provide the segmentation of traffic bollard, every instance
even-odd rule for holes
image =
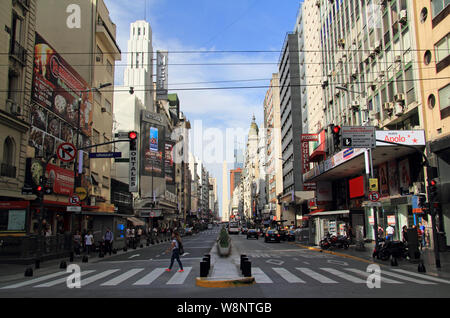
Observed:
[[[200,277],[207,277],[208,273],[208,265],[206,261],[202,261],[201,263],[200,261]]]
[[[251,262],[247,260],[244,260],[243,265],[243,276],[246,277],[251,277]]]
[[[74,253],[72,252],[71,251],[69,261],[72,262],[74,261]]]
[[[40,261],[41,260],[37,259],[35,261],[35,269],[39,269],[40,267]]]
[[[82,261],[84,263],[88,263],[88,256],[83,256]]]
[[[67,263],[65,261],[61,261],[60,265],[60,269],[66,269],[67,267]]]
[[[243,270],[243,264],[245,261],[249,261],[248,257],[244,256],[243,258],[241,255],[241,259],[240,268],[242,272]]]
[[[207,266],[207,270],[209,273],[210,267],[210,263],[208,258],[204,257],[202,260],[204,262],[206,262]]]
[[[28,267],[25,272],[25,277],[29,277],[33,276],[33,269],[30,267]]]
[[[210,269],[211,266],[211,255],[209,254],[204,254],[204,258],[207,258],[208,260],[208,265]]]

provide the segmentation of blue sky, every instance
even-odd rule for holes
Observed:
[[[299,0],[231,0],[225,1],[203,0],[137,0],[133,1],[113,0],[104,0],[110,12],[111,19],[117,25],[117,40],[122,51],[126,53],[130,22],[146,19],[152,27],[154,51],[161,49],[171,51],[216,50],[234,51],[281,50],[286,33],[293,31],[300,2]],[[277,72],[278,53],[237,53],[215,54],[169,54],[169,88],[221,87],[232,86],[268,86],[272,73]],[[181,108],[191,122],[201,119],[203,129],[214,127],[223,131],[227,128],[241,128],[247,131],[250,125],[252,115],[255,114],[258,124],[263,121],[263,103],[266,89],[240,89],[236,90],[177,91],[181,103]],[[243,63],[252,62],[275,63],[264,65],[214,66],[170,66],[171,63],[217,63]],[[222,202],[222,164],[206,164],[207,168],[218,180],[219,202]],[[182,83],[245,80],[261,79],[261,81],[204,84],[178,85]],[[123,67],[116,67],[116,83],[120,85],[123,81]],[[125,54],[117,64],[124,64]],[[199,157],[203,155],[194,150],[194,154]]]

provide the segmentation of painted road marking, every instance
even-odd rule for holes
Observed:
[[[345,270],[353,272],[367,278],[367,277],[372,274],[361,270],[360,270],[352,268],[346,268]],[[382,283],[397,284],[403,284],[403,282],[401,282],[389,279],[382,276],[382,273],[380,278]]]
[[[189,274],[192,269],[192,267],[185,267],[184,270],[185,271],[181,273],[177,272],[167,283],[167,285],[178,285],[183,284]]]
[[[322,283],[337,283],[337,282],[324,276],[320,274],[315,272],[308,268],[295,268],[298,270],[316,280],[317,280]]]
[[[361,279],[357,277],[352,276],[334,269],[332,268],[319,268],[322,270],[328,272],[341,278],[352,282],[355,283],[366,283],[366,281]]]
[[[165,269],[166,268],[157,268],[155,269],[144,277],[133,284],[134,285],[149,285],[155,280],[162,274],[164,273]]]
[[[49,282],[44,284],[39,284],[41,285],[34,286],[34,288],[38,288],[51,287],[60,284],[64,283],[67,281],[67,277],[63,278]],[[84,271],[80,273],[80,276],[84,276],[91,273],[95,272],[95,270],[90,270],[88,271]]]
[[[433,281],[440,282],[448,284],[450,284],[450,281],[434,277],[429,276],[427,275],[415,273],[400,269],[391,269],[394,271],[410,275],[412,276],[421,277],[421,278]]]
[[[111,269],[113,270],[108,270],[106,271],[90,277],[81,281],[81,287],[83,287],[94,282],[112,274],[120,270],[118,269]]]
[[[37,283],[63,275],[67,275],[68,273],[64,271],[60,272],[59,272],[51,274],[41,277],[26,281],[22,282],[12,285],[1,288],[4,289],[10,289],[23,287],[29,285],[33,285],[31,284]]]
[[[273,283],[273,282],[260,268],[256,267],[251,269],[252,275],[255,279],[255,282],[258,283]]]
[[[123,282],[133,276],[144,270],[144,268],[141,268],[137,269],[133,269],[128,271],[121,275],[102,284],[100,285],[103,286],[115,286]]]
[[[428,285],[435,285],[435,283],[430,282],[422,280],[410,278],[411,277],[405,277],[407,276],[397,274],[384,270],[380,273],[383,275],[387,275],[390,276],[404,280],[414,282],[419,284]]]
[[[271,268],[277,273],[284,279],[288,282],[291,283],[305,283],[305,281],[304,281],[293,274],[284,268]]]

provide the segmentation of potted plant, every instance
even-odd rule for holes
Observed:
[[[220,232],[217,244],[218,248],[219,255],[222,256],[227,256],[230,254],[231,250],[231,240],[227,231],[225,228],[222,228],[221,232]]]

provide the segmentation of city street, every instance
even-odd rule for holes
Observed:
[[[239,297],[258,298],[361,297],[445,297],[450,294],[450,280],[435,277],[386,266],[381,266],[381,288],[369,289],[366,284],[368,263],[305,249],[298,246],[294,242],[264,243],[262,237],[258,240],[252,239],[247,240],[245,235],[232,235],[233,247],[239,253],[246,254],[252,263],[252,275],[255,279],[255,285],[235,288],[204,288],[195,286],[195,280],[199,275],[199,265],[203,255],[209,253],[218,235],[219,227],[183,239],[186,253],[182,258],[185,273],[179,273],[176,261],[171,273],[164,272],[170,262],[170,255],[165,252],[169,242],[104,259],[95,263],[79,263],[82,273],[80,289],[69,289],[66,285],[66,278],[70,275],[63,270],[0,284],[0,298],[9,297],[98,297],[205,298],[234,298]],[[229,259],[238,266],[239,259]]]

